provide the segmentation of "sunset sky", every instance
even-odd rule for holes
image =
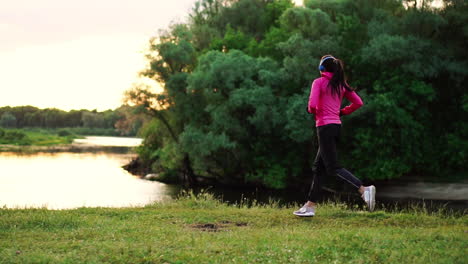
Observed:
[[[155,36],[159,29],[165,29],[173,21],[184,22],[195,0],[87,0],[74,1],[54,0],[16,0],[12,1],[0,0],[0,106],[34,105],[41,108],[54,107],[65,110],[85,108],[103,110],[117,108],[122,102],[123,92],[128,89],[138,80],[137,73],[146,66],[144,51],[151,36]]]
[[[0,0],[0,106],[33,105],[39,107],[56,107],[64,110],[85,108],[103,110],[118,107],[121,103],[123,92],[137,80],[137,72],[145,66],[143,52],[147,45],[149,38],[157,33],[158,29],[165,29],[171,21],[184,21],[195,0],[98,0],[65,1],[61,0],[22,0],[8,1]]]

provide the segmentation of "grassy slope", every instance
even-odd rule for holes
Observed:
[[[74,138],[79,138],[84,135],[116,136],[120,135],[115,129],[109,128],[92,128],[78,127],[76,128],[54,128],[56,129],[30,128],[15,129],[5,128],[0,128],[5,133],[17,132],[25,135],[25,137],[20,139],[19,138],[4,136],[0,136],[0,144],[6,145],[29,146],[52,146],[72,143]]]
[[[199,198],[182,198],[175,202],[161,203],[141,208],[84,208],[73,210],[53,211],[42,209],[18,210],[0,209],[0,263],[468,263],[468,218],[464,216],[447,216],[416,211],[408,213],[379,211],[371,213],[346,209],[344,205],[328,204],[320,207],[315,218],[298,218],[291,214],[293,208],[281,208],[275,205],[246,207],[225,205],[206,196]]]
[[[44,146],[48,146],[62,144],[68,144],[72,143],[74,138],[76,138],[76,136],[60,136],[52,134],[46,134],[38,132],[31,132],[27,131],[26,133],[29,138],[31,139],[32,143],[31,145]]]
[[[33,131],[17,129],[1,129],[6,133],[16,132],[25,135],[24,138],[20,138],[0,137],[0,144],[13,145],[24,145],[45,146],[49,146],[63,144],[68,144],[72,143],[73,139],[78,137],[72,135],[68,136],[60,136],[54,133],[46,131]]]

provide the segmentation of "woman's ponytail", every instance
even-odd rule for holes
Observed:
[[[329,83],[329,85],[331,89],[332,94],[335,95],[341,96],[341,90],[343,86],[346,90],[350,91],[355,90],[347,84],[346,77],[346,76],[344,72],[344,66],[342,61],[331,56],[332,55],[327,55],[323,57],[322,58],[322,59],[326,57],[332,57],[331,59],[327,59],[322,62],[322,64],[325,70],[324,71],[333,73],[333,75]]]

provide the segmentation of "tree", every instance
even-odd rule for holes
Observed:
[[[190,184],[196,184],[196,179],[192,169],[191,160],[187,153],[180,153],[174,150],[180,150],[178,138],[184,127],[184,122],[190,118],[193,112],[191,100],[188,99],[191,95],[186,92],[186,81],[188,74],[192,70],[195,65],[195,51],[191,43],[192,35],[187,26],[183,25],[173,25],[170,32],[163,32],[157,40],[152,38],[151,43],[152,53],[147,55],[151,62],[151,68],[144,71],[141,74],[146,77],[153,78],[157,81],[164,84],[164,90],[161,94],[156,94],[151,91],[150,87],[145,86],[135,87],[126,94],[127,100],[145,109],[146,113],[157,119],[159,124],[158,128],[162,128],[166,129],[170,138],[166,145],[162,146],[160,151],[161,155],[168,155],[177,160],[176,164],[180,164],[181,172]]]
[[[137,135],[140,131],[144,124],[149,123],[149,118],[145,115],[139,111],[138,107],[132,107],[127,105],[123,105],[115,110],[113,115],[116,120],[113,124],[115,124],[115,128],[119,131],[121,135],[129,136],[130,135]]]
[[[16,124],[17,120],[15,116],[11,113],[9,112],[5,112],[1,115],[0,120],[0,126],[3,127],[10,127],[8,128],[16,127]]]
[[[307,0],[304,7],[295,7],[288,0],[201,0],[196,3],[188,23],[174,25],[151,40],[150,66],[141,74],[158,82],[165,88],[159,94],[144,86],[134,87],[127,95],[128,99],[153,119],[143,128],[144,144],[139,150],[140,156],[155,170],[173,177],[183,173],[194,181],[195,176],[210,177],[226,183],[259,184],[274,188],[281,188],[304,181],[308,178],[310,157],[316,152],[313,117],[304,112],[312,80],[320,75],[316,67],[322,55],[332,54],[345,61],[350,85],[355,87],[365,103],[364,107],[351,116],[342,118],[346,128],[343,134],[342,163],[362,178],[375,179],[395,178],[413,174],[442,175],[466,171],[468,147],[466,136],[468,130],[466,84],[468,80],[468,56],[464,49],[468,44],[466,25],[468,21],[468,3],[458,0],[446,1],[443,9],[433,8],[429,5],[413,6],[406,1],[388,0]]]

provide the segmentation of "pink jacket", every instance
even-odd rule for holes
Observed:
[[[316,126],[321,126],[329,124],[341,124],[340,115],[347,115],[352,113],[363,105],[361,98],[353,91],[349,91],[344,88],[342,88],[341,96],[332,95],[330,87],[328,87],[329,80],[332,78],[333,74],[329,72],[323,72],[322,77],[318,78],[313,81],[309,98],[308,107],[309,113],[315,114]],[[340,110],[342,100],[343,96],[349,100],[352,103]]]

